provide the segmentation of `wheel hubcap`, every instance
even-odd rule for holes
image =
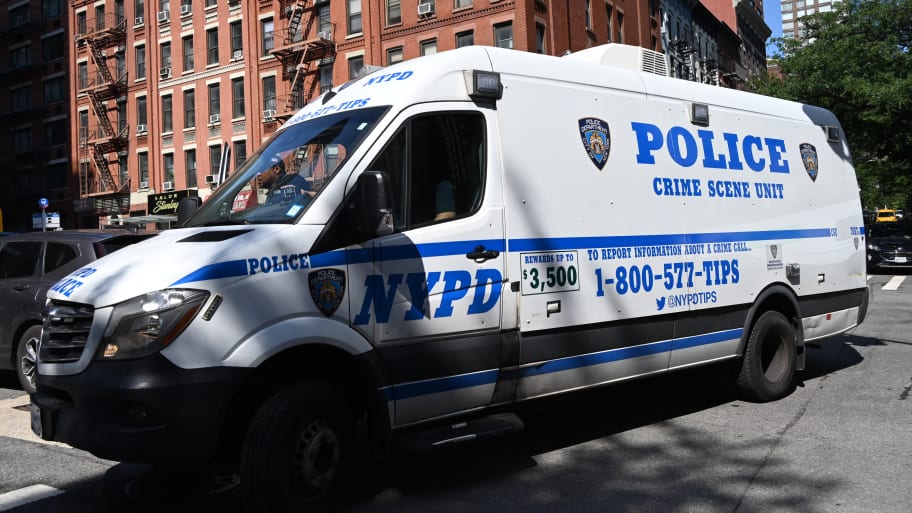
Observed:
[[[33,337],[25,341],[25,352],[19,364],[20,364],[21,373],[26,379],[31,387],[35,386],[37,354],[39,341],[37,337]]]
[[[339,467],[341,443],[337,435],[330,425],[325,420],[313,420],[304,427],[296,444],[294,465],[295,477],[305,495],[310,496],[318,495],[331,485]]]

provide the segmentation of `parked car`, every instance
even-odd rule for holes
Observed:
[[[912,267],[912,223],[906,222],[890,222],[886,223],[876,223],[866,227],[867,253],[867,261],[869,270],[890,267]]]
[[[15,370],[25,392],[34,393],[36,351],[41,332],[41,311],[44,305],[47,290],[66,275],[107,254],[152,236],[154,232],[135,234],[121,230],[86,231],[80,230],[59,231],[16,234],[0,238],[0,370]]]

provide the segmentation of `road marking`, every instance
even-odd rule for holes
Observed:
[[[882,288],[882,290],[897,290],[906,278],[905,276],[893,276]]]
[[[30,503],[42,500],[64,493],[64,491],[44,484],[38,484],[8,492],[0,495],[0,512],[11,510]]]

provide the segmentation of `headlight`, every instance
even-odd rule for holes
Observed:
[[[168,289],[149,293],[126,301],[115,306],[101,342],[96,359],[106,360],[140,358],[161,350],[171,342],[188,326],[207,299],[209,294],[203,291],[182,289]]]
[[[878,245],[874,243],[870,243],[869,245],[868,243],[868,249],[874,251],[880,251],[880,249]]]

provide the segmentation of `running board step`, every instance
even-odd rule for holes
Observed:
[[[441,448],[463,443],[481,440],[524,430],[524,425],[521,419],[513,413],[503,413],[457,423],[407,433],[401,436],[400,441],[405,449],[418,452]]]

